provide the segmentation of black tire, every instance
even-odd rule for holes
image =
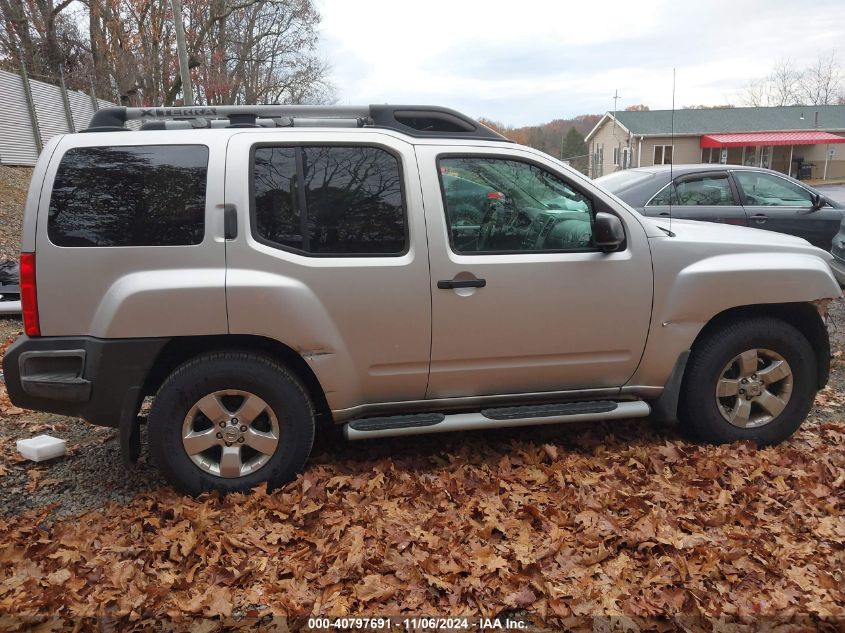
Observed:
[[[811,409],[818,388],[817,369],[814,350],[801,332],[790,324],[774,318],[759,317],[735,321],[707,333],[695,344],[685,373],[680,395],[679,414],[681,429],[695,440],[718,444],[746,440],[754,441],[761,446],[777,444],[790,437],[799,427]],[[741,353],[753,349],[771,350],[787,361],[792,372],[792,392],[785,408],[764,425],[753,428],[741,428],[730,423],[720,412],[716,396],[717,385],[727,364]]]
[[[315,427],[312,403],[300,381],[288,370],[270,358],[256,354],[241,352],[218,352],[201,355],[180,366],[165,380],[154,400],[148,418],[148,439],[151,456],[168,482],[179,491],[193,495],[209,490],[226,492],[246,491],[265,481],[271,489],[293,479],[305,464],[312,448]],[[268,460],[254,471],[236,478],[226,478],[209,473],[193,462],[183,445],[183,423],[191,410],[203,397],[223,390],[241,390],[257,396],[269,406],[263,415],[274,414],[278,424],[278,443]]]

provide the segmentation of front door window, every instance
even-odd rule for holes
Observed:
[[[783,178],[769,174],[753,171],[735,171],[734,176],[745,195],[746,205],[755,206],[773,206],[812,207],[812,202],[810,193],[801,187],[794,184]]]
[[[441,182],[451,243],[454,253],[465,254],[505,252],[594,250],[592,228],[593,211],[591,201],[555,176],[535,165],[517,160],[481,157],[444,158],[439,161]]]

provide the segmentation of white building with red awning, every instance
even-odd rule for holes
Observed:
[[[819,179],[845,179],[845,105],[837,106],[803,106],[697,109],[608,112],[586,137],[590,153],[590,174],[594,177],[631,167],[665,164],[713,163],[751,165],[773,169],[797,177]]]

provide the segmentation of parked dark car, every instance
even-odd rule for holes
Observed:
[[[841,225],[838,233],[834,236],[832,246],[830,252],[834,259],[829,264],[839,285],[845,288],[845,218]]]
[[[629,169],[595,179],[597,184],[620,198],[642,214],[655,217],[670,217],[741,225],[794,235],[805,239],[814,245],[829,251],[845,211],[845,205],[830,199],[807,185],[778,172],[766,169],[732,165],[699,164],[695,165],[676,165],[671,170],[669,165]]]

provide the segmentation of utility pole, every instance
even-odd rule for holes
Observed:
[[[187,53],[184,26],[182,18],[182,5],[181,0],[171,0],[171,6],[173,15],[176,37],[183,96],[183,106],[189,106],[194,105],[193,95],[188,64],[188,57]]]
[[[620,98],[621,98],[618,94],[618,89],[616,89],[613,97],[612,97],[614,102],[613,117],[614,121],[613,126],[615,130],[617,111],[617,103]]]

